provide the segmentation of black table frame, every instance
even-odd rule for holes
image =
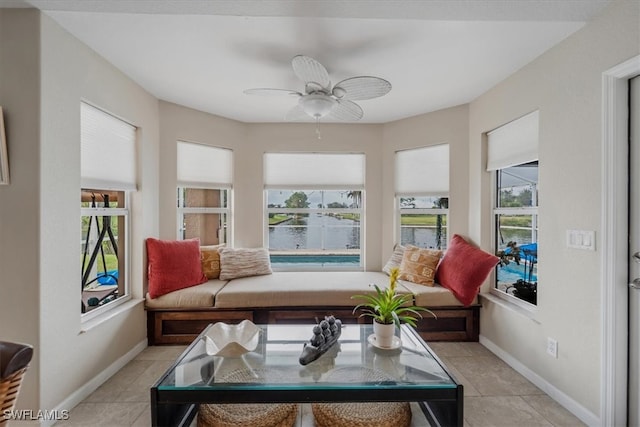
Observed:
[[[332,389],[330,393],[326,390],[312,389],[271,389],[267,385],[263,391],[253,385],[250,391],[239,388],[235,390],[224,389],[170,390],[163,390],[158,387],[183,358],[202,339],[201,335],[191,344],[150,389],[152,426],[189,426],[197,412],[198,403],[304,403],[327,402],[418,402],[429,423],[434,426],[463,426],[463,387],[413,328],[403,325],[425,348],[456,384],[456,388],[443,388],[425,389],[408,387],[404,389],[378,389],[366,390],[355,388]]]

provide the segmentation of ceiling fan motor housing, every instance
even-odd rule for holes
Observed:
[[[331,110],[337,101],[330,96],[322,94],[310,94],[300,97],[299,103],[306,114],[317,119],[326,116]]]

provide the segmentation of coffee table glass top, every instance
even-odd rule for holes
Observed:
[[[399,335],[401,348],[389,350],[376,348],[367,340],[373,331],[371,325],[344,324],[339,341],[318,359],[303,367],[299,361],[303,346],[312,336],[312,325],[260,325],[259,339],[256,349],[239,357],[220,357],[207,354],[204,336],[211,325],[200,335],[167,372],[157,385],[158,390],[220,390],[224,389],[249,390],[342,389],[361,389],[374,387],[378,389],[455,389],[457,384],[412,328],[402,324]]]

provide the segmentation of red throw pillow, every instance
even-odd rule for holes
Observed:
[[[148,290],[151,298],[155,298],[173,291],[204,283],[208,280],[202,270],[200,255],[200,245],[199,238],[179,241],[169,241],[147,238],[146,242],[148,263]]]
[[[499,258],[478,248],[471,245],[463,238],[456,234],[452,238],[449,246],[436,272],[436,282],[449,289],[460,302],[466,306],[470,305],[479,292],[480,287],[494,267],[498,264]]]

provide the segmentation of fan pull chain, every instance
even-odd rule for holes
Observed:
[[[317,139],[319,140],[323,139],[321,137],[321,134],[319,126],[319,117],[316,117],[316,131]]]

